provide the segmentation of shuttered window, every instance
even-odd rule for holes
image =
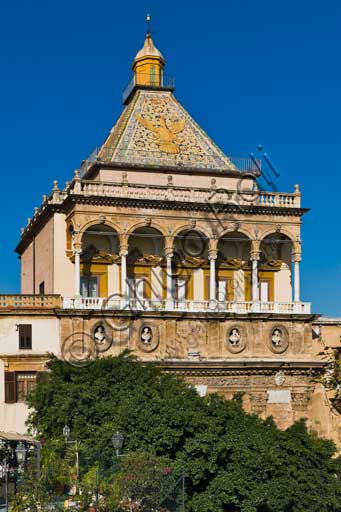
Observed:
[[[19,334],[19,349],[32,349],[32,325],[30,324],[19,324],[19,330],[18,328]]]
[[[36,385],[37,379],[37,372],[5,372],[5,403],[10,403],[22,402],[26,401],[27,397],[34,389]]]
[[[14,403],[17,401],[16,394],[16,376],[15,372],[5,372],[5,403]]]

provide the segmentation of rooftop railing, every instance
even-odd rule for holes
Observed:
[[[195,167],[210,170],[219,170],[224,172],[224,167],[228,170],[252,173],[258,176],[261,166],[261,160],[255,160],[249,157],[237,157],[225,155],[220,157],[208,154],[206,154],[204,159],[199,159],[198,155],[189,153],[184,154],[180,153],[169,156],[160,151],[130,149],[126,148],[121,148],[115,151],[110,148],[95,148],[89,157],[83,163],[81,169],[81,177],[83,177],[89,168],[96,162],[110,162],[111,165],[118,165],[127,164],[155,167],[167,165],[171,168]]]
[[[175,81],[174,77],[156,73],[157,74],[149,73],[148,74],[142,73],[136,73],[132,78],[128,84],[125,88],[122,95],[123,103],[125,103],[128,98],[135,87],[141,87],[155,89],[163,89],[174,90],[175,86]]]

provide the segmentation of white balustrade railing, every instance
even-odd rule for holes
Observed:
[[[231,302],[209,301],[191,301],[136,299],[117,299],[94,297],[92,298],[82,297],[80,298],[63,298],[63,305],[64,309],[110,310],[129,311],[161,311],[222,313],[234,313],[238,314],[257,313],[296,314],[311,314],[311,303],[297,302]]]
[[[148,186],[121,182],[122,183],[101,182],[82,180],[80,185],[80,190],[71,189],[69,193],[86,196],[99,196],[134,199],[141,199],[163,201],[211,203],[250,205],[269,207],[299,208],[301,204],[301,197],[299,193],[280,193],[253,191],[255,192],[238,192],[230,190],[189,187],[184,187],[153,185]]]

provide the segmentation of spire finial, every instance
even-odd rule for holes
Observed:
[[[147,36],[150,35],[151,35],[151,16],[148,12],[146,16],[147,30]]]

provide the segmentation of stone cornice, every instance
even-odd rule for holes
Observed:
[[[288,360],[258,359],[254,358],[240,360],[236,359],[216,361],[206,360],[197,361],[181,360],[163,360],[158,363],[164,371],[178,374],[194,376],[199,376],[252,375],[258,374],[261,375],[274,375],[279,369],[285,373],[291,375],[306,375],[313,376],[322,373],[327,364],[326,362],[318,360]]]

